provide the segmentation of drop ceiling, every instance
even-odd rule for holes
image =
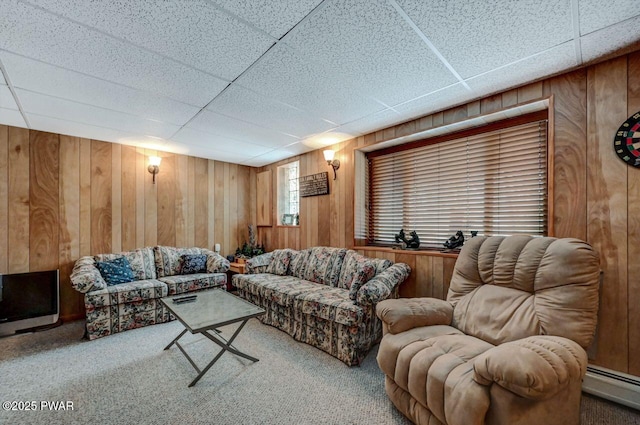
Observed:
[[[512,87],[581,66],[640,41],[640,11],[637,0],[475,0],[236,0],[0,0],[0,123],[254,166],[261,166]]]

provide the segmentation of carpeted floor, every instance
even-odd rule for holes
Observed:
[[[0,411],[0,424],[341,424],[410,424],[391,404],[384,393],[383,378],[375,361],[375,350],[370,353],[362,366],[352,368],[314,348],[297,342],[284,333],[251,319],[234,345],[261,360],[256,364],[226,353],[192,389],[186,386],[197,374],[178,349],[162,350],[182,329],[178,321],[125,332],[93,341],[81,340],[83,322],[70,323],[52,330],[0,339],[0,401],[36,401],[37,411]],[[640,424],[640,413],[596,398],[584,395],[582,425],[609,424]],[[206,365],[217,347],[204,338],[188,335],[185,346],[199,365]],[[49,411],[40,407],[40,401],[73,401],[73,411]]]

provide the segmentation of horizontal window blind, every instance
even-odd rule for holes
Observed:
[[[547,235],[547,120],[541,120],[499,130],[382,155],[371,155],[368,159],[368,244],[395,244],[394,236],[402,228],[406,233],[415,230],[423,244],[439,246],[457,231],[462,230],[466,238],[470,237],[470,231],[478,231],[478,235],[509,235],[516,234]]]

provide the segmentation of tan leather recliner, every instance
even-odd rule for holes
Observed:
[[[432,298],[417,298],[386,300],[377,305],[377,315],[382,320],[384,333],[377,358],[379,366],[386,376],[385,390],[395,406],[416,424],[443,425],[491,424],[511,425],[528,424],[544,425],[563,424],[579,424],[581,387],[587,364],[586,348],[592,341],[597,321],[599,278],[599,257],[589,245],[577,239],[536,238],[525,236],[477,237],[467,241],[457,259],[446,301]]]

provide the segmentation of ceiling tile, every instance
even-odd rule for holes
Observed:
[[[474,97],[474,93],[466,88],[460,83],[459,83],[431,93],[393,107],[393,108],[400,116],[398,122],[402,122],[439,111],[447,108],[467,101]]]
[[[78,102],[132,114],[142,117],[180,125],[185,123],[198,112],[200,108],[147,92],[134,89],[23,57],[5,52],[0,52],[0,57],[12,79],[12,84],[17,88],[24,88],[29,90]]]
[[[233,140],[243,141],[263,146],[275,147],[287,145],[295,142],[297,138],[266,128],[205,110],[187,125],[187,126],[197,129]]]
[[[247,21],[270,34],[275,38],[279,39],[288,31],[315,8],[323,0],[288,0],[268,1],[242,0],[211,0],[216,4],[233,14]]]
[[[30,123],[31,129],[38,130],[91,139],[114,142],[120,139],[126,139],[134,136],[129,133],[113,129],[80,123],[34,114],[26,114]]]
[[[325,131],[336,126],[312,115],[244,88],[236,84],[232,84],[209,105],[207,109],[217,113],[250,122],[256,125],[292,135],[298,137],[304,137],[311,134]]]
[[[640,15],[639,5],[637,0],[579,0],[579,12],[580,34],[585,35],[633,17]]]
[[[396,124],[402,121],[399,113],[391,109],[385,109],[385,110],[366,116],[340,126],[335,130],[337,131],[357,135],[361,135],[376,131],[379,129],[388,127]]]
[[[574,44],[572,41],[535,56],[482,75],[468,79],[467,82],[477,96],[498,92],[516,86],[521,85],[523,81],[532,81],[577,66]]]
[[[248,158],[243,153],[237,152],[233,152],[221,151],[214,148],[210,148],[197,146],[189,146],[186,154],[192,156],[226,162],[240,164]]]
[[[2,73],[1,71],[0,73],[0,85],[6,85],[6,82]],[[0,63],[1,65],[1,60]]]
[[[244,165],[256,167],[260,167],[266,165],[298,155],[299,153],[295,153],[289,150],[283,149],[278,149],[269,152],[265,154],[248,159],[242,162],[243,166]]]
[[[426,2],[421,0],[396,0],[402,8],[459,74],[465,79],[545,50],[572,39],[573,35],[570,2],[566,0],[550,0],[546,1],[530,0],[492,2],[477,0],[435,0]]]
[[[110,110],[87,105],[27,91],[20,89],[16,89],[16,94],[25,112],[29,114],[35,114],[94,126],[105,127],[125,132],[137,133],[164,138],[168,138],[178,130],[179,126],[146,119],[132,115]]]
[[[456,83],[457,79],[386,0],[352,0],[340,2],[332,2],[290,32],[283,40],[302,54],[309,62],[325,65],[335,71],[340,82],[346,86],[390,105]]]
[[[19,109],[11,92],[8,86],[0,86],[0,108],[8,109],[17,110]]]
[[[27,126],[20,111],[12,109],[6,109],[0,107],[0,124],[12,126],[19,127],[27,128]]]
[[[267,50],[275,42],[272,38],[246,25],[202,0],[159,1],[143,0],[118,2],[114,1],[99,1],[73,0],[62,2],[58,0],[29,0],[29,2],[61,15],[137,45],[170,57],[217,76],[230,80],[235,78]]]
[[[237,80],[238,83],[267,97],[276,99],[332,122],[338,124],[350,121],[383,109],[383,106],[374,101],[361,92],[345,79],[340,70],[327,65],[310,62],[280,42],[272,49],[257,63]],[[347,80],[353,80],[348,76]]]
[[[602,56],[631,45],[636,42],[640,41],[640,15],[625,21],[613,26],[605,28],[582,37],[580,38],[582,53],[583,62],[588,62],[596,59]]]
[[[305,141],[300,141],[282,148],[279,150],[288,152],[290,156],[298,155],[318,149],[318,147],[314,145],[310,145]]]
[[[0,48],[15,53],[132,87],[163,95],[197,106],[204,106],[227,85],[227,82],[114,38],[60,18],[36,8],[11,0],[3,1],[3,11],[0,15]]]
[[[248,158],[269,152],[273,148],[235,140],[229,139],[225,137],[204,132],[190,128],[184,127],[174,135],[171,140],[192,145],[199,148],[223,152],[236,152],[244,158]]]

